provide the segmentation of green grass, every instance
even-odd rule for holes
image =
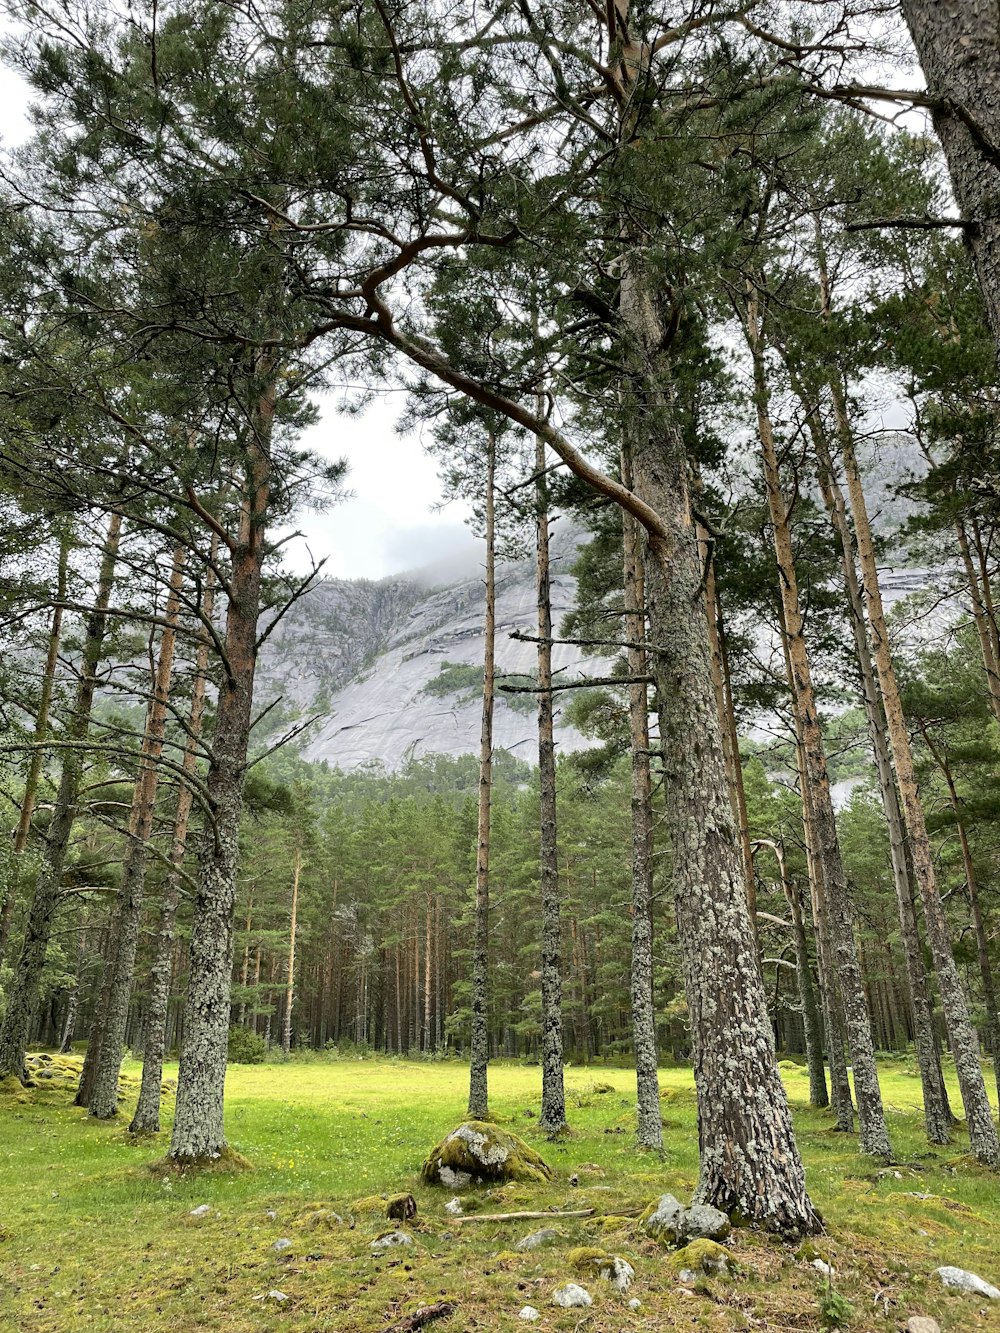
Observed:
[[[463,1115],[467,1073],[461,1065],[381,1061],[293,1062],[284,1065],[234,1066],[226,1088],[229,1141],[254,1163],[250,1172],[162,1178],[147,1170],[167,1141],[128,1142],[125,1123],[92,1123],[56,1085],[0,1099],[0,1328],[33,1333],[214,1330],[373,1331],[386,1328],[422,1303],[451,1298],[457,1314],[428,1327],[441,1333],[523,1329],[516,1312],[528,1302],[543,1312],[536,1328],[594,1333],[671,1329],[820,1329],[822,1307],[841,1309],[805,1256],[769,1237],[742,1231],[732,1241],[740,1275],[708,1279],[694,1292],[681,1290],[666,1258],[627,1218],[563,1220],[561,1245],[515,1256],[512,1243],[543,1222],[456,1225],[442,1210],[448,1195],[418,1183],[422,1157]],[[886,1068],[883,1085],[899,1165],[885,1173],[855,1153],[855,1141],[832,1133],[830,1117],[808,1110],[806,1072],[784,1069],[812,1193],[829,1229],[815,1244],[835,1265],[834,1289],[851,1305],[850,1328],[898,1330],[913,1313],[932,1314],[945,1330],[1000,1329],[1000,1304],[945,1293],[929,1274],[939,1264],[956,1263],[1000,1284],[1000,1180],[971,1163],[961,1133],[951,1149],[929,1151],[920,1133],[918,1077],[901,1064]],[[600,1213],[648,1202],[666,1189],[687,1199],[697,1176],[694,1097],[688,1071],[662,1070],[666,1150],[662,1160],[634,1149],[634,1084],[630,1071],[602,1068],[567,1070],[571,1137],[549,1144],[537,1131],[539,1070],[498,1064],[490,1073],[493,1114],[542,1152],[556,1172],[552,1184],[507,1186],[463,1197],[468,1211],[596,1207]],[[622,1298],[599,1280],[589,1281],[592,1309],[560,1311],[549,1304],[554,1287],[573,1278],[566,1256],[573,1247],[596,1245],[627,1257],[637,1271],[635,1288]],[[418,1201],[414,1248],[373,1259],[369,1242],[388,1228],[377,1195],[411,1190]],[[331,1204],[346,1223],[309,1225],[317,1204]],[[283,1261],[269,1250],[279,1236],[294,1241]],[[285,1305],[253,1299],[273,1288],[288,1294]],[[204,1219],[189,1216],[203,1202],[213,1210]],[[626,1306],[633,1294],[643,1302],[637,1313]]]

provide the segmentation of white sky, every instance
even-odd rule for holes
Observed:
[[[478,547],[464,523],[468,507],[457,502],[436,513],[432,511],[441,493],[434,462],[425,454],[416,436],[401,438],[393,431],[403,395],[387,393],[360,417],[341,415],[331,406],[323,411],[322,420],[303,437],[304,445],[332,458],[345,457],[351,466],[345,485],[352,495],[325,514],[305,513],[298,524],[315,559],[326,557],[325,573],[337,577],[378,579],[391,573],[422,567],[456,555],[471,557]],[[10,71],[0,64],[0,145],[12,146],[27,134],[29,127],[25,115],[29,89]],[[287,548],[288,563],[299,570],[307,567],[308,555],[301,545]]]

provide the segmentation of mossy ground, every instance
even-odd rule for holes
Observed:
[[[228,1082],[227,1123],[232,1145],[252,1161],[248,1172],[156,1176],[146,1167],[165,1151],[166,1139],[128,1141],[132,1092],[117,1123],[95,1123],[73,1104],[68,1086],[38,1086],[25,1097],[0,1093],[0,1328],[36,1333],[183,1333],[198,1330],[376,1333],[420,1304],[451,1298],[457,1314],[430,1327],[443,1333],[521,1329],[516,1312],[527,1303],[543,1311],[537,1328],[569,1331],[580,1326],[581,1312],[551,1307],[553,1288],[574,1278],[568,1252],[583,1245],[621,1254],[637,1269],[633,1291],[621,1297],[599,1278],[587,1283],[595,1303],[585,1314],[585,1333],[650,1333],[654,1330],[818,1330],[824,1280],[790,1245],[738,1230],[727,1243],[743,1271],[738,1278],[708,1278],[694,1291],[681,1289],[662,1250],[638,1234],[635,1219],[613,1217],[499,1224],[458,1224],[442,1210],[448,1193],[419,1184],[420,1165],[430,1146],[461,1119],[467,1088],[464,1067],[383,1061],[234,1066]],[[939,1264],[956,1263],[1000,1283],[1000,1181],[971,1162],[961,1133],[950,1149],[929,1151],[920,1132],[918,1077],[903,1065],[886,1066],[883,1083],[899,1164],[887,1172],[856,1155],[856,1141],[833,1133],[829,1116],[808,1110],[806,1072],[784,1069],[812,1193],[829,1226],[818,1243],[837,1269],[833,1284],[853,1306],[852,1329],[899,1330],[911,1313],[931,1313],[945,1330],[1000,1330],[1000,1304],[945,1293],[930,1275]],[[539,1070],[495,1065],[490,1074],[492,1112],[542,1153],[556,1171],[550,1183],[510,1185],[463,1194],[466,1211],[593,1207],[608,1213],[672,1192],[685,1203],[697,1179],[695,1112],[690,1072],[664,1069],[665,1158],[634,1151],[634,1083],[628,1070],[597,1070],[614,1092],[574,1099],[594,1082],[595,1070],[568,1070],[573,1135],[550,1144],[537,1131]],[[381,1208],[358,1209],[351,1201],[411,1191],[419,1203],[412,1247],[373,1258],[370,1242],[388,1226]],[[560,1230],[561,1243],[527,1253],[512,1252],[517,1238],[547,1224]],[[281,1236],[294,1242],[282,1258],[269,1248]],[[272,1288],[288,1294],[282,1305],[266,1298]],[[206,1202],[211,1211],[193,1218],[190,1210]],[[637,1313],[626,1307],[632,1294],[643,1302]]]

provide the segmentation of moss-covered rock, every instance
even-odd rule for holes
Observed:
[[[386,1215],[389,1220],[408,1221],[415,1217],[417,1212],[417,1206],[416,1201],[410,1193],[404,1192],[392,1196],[388,1199],[386,1207]]]
[[[578,1273],[592,1273],[602,1263],[610,1263],[612,1256],[606,1251],[598,1247],[581,1246],[571,1249],[567,1255],[567,1261],[574,1271]]]
[[[729,1250],[721,1244],[706,1238],[701,1238],[690,1242],[669,1257],[668,1262],[672,1270],[678,1273],[685,1270],[711,1275],[734,1272],[737,1267]]]
[[[490,1123],[479,1121],[467,1121],[460,1125],[435,1146],[423,1163],[422,1178],[426,1184],[442,1184],[452,1189],[462,1188],[468,1185],[512,1180],[542,1183],[552,1179],[552,1171],[539,1154],[518,1137]]]
[[[635,1274],[632,1265],[619,1256],[611,1254],[600,1247],[576,1247],[568,1252],[567,1259],[573,1271],[582,1276],[596,1277],[608,1281],[620,1292],[626,1292],[633,1282]]]
[[[666,1246],[681,1246],[694,1239],[705,1238],[717,1241],[724,1240],[731,1230],[731,1223],[728,1217],[718,1209],[705,1204],[693,1204],[687,1209],[671,1194],[664,1194],[644,1211],[640,1219],[640,1227],[644,1234]]]

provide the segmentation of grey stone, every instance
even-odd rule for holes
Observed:
[[[624,1293],[630,1288],[635,1277],[635,1271],[631,1264],[619,1256],[613,1256],[610,1260],[601,1263],[598,1270],[601,1277],[610,1282],[619,1292]]]
[[[703,1238],[719,1241],[729,1235],[731,1224],[727,1216],[719,1210],[708,1205],[696,1204],[686,1209],[672,1194],[664,1194],[660,1198],[653,1212],[642,1225],[647,1235],[663,1244],[680,1246],[691,1240]]]
[[[270,1247],[271,1251],[277,1254],[283,1253],[292,1248],[293,1244],[292,1240],[288,1238],[279,1238]]]
[[[514,1250],[520,1252],[531,1251],[546,1245],[555,1243],[559,1238],[559,1233],[553,1228],[543,1228],[520,1239],[514,1246]]]
[[[693,1270],[689,1268],[682,1268],[678,1275],[679,1280],[684,1283],[695,1283],[698,1279],[698,1274]]]
[[[282,1303],[288,1300],[287,1294],[277,1289],[271,1289],[268,1293],[268,1298],[278,1303]]]
[[[401,1247],[412,1246],[414,1242],[412,1236],[402,1231],[394,1231],[378,1238],[372,1242],[371,1247],[374,1251],[383,1251],[397,1246]]]
[[[628,1301],[628,1308],[633,1311],[637,1311],[641,1309],[642,1305],[641,1301],[638,1298],[634,1297]]]
[[[825,1276],[832,1277],[835,1270],[830,1264],[821,1258],[817,1258],[812,1261],[812,1267]]]
[[[940,1327],[936,1320],[925,1316],[912,1316],[908,1320],[905,1326],[905,1333],[941,1333]]]
[[[462,1189],[467,1187],[472,1179],[471,1173],[455,1169],[443,1164],[438,1169],[438,1177],[441,1184],[453,1189]]]
[[[448,1201],[444,1206],[444,1211],[448,1214],[454,1216],[462,1215],[464,1211],[460,1200],[456,1197]]]
[[[972,1272],[953,1266],[943,1266],[933,1271],[947,1288],[969,1294],[976,1295],[993,1300],[1000,1300],[1000,1290]]]
[[[552,1303],[563,1308],[573,1308],[588,1307],[592,1305],[592,1298],[586,1289],[575,1283],[570,1282],[553,1293]]]
[[[537,1320],[541,1317],[539,1311],[534,1307],[530,1305],[526,1305],[518,1312],[518,1318],[523,1321],[528,1322],[532,1322]]]
[[[191,1210],[189,1215],[193,1217],[200,1217],[208,1215],[211,1211],[210,1205],[206,1204],[202,1204]]]

